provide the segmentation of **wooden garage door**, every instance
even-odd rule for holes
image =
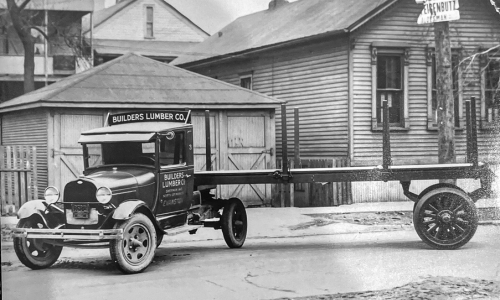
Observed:
[[[76,178],[83,173],[83,157],[82,148],[78,141],[81,132],[103,126],[103,115],[91,115],[59,114],[54,115],[54,147],[51,152],[53,158],[54,164],[55,176],[54,181],[55,185],[61,189],[61,193],[66,183]]]
[[[274,127],[271,123],[270,113],[228,112],[223,115],[221,122],[221,135],[220,139],[221,169],[228,170],[249,170],[274,168]],[[241,199],[247,205],[261,205],[269,202],[271,195],[271,185],[266,185],[248,184],[246,185],[227,185],[220,188],[221,197],[225,198],[236,197]]]
[[[195,171],[206,170],[206,146],[205,113],[193,112],[192,116],[193,132],[194,154],[194,161]],[[220,137],[219,131],[218,112],[210,112],[210,129],[211,157],[212,170],[219,170],[219,151],[218,142]]]

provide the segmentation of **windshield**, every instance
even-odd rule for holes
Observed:
[[[94,167],[102,165],[119,164],[139,164],[154,165],[155,143],[153,142],[144,143],[138,142],[115,142],[117,143],[94,144],[87,144],[88,150],[88,167]]]
[[[155,142],[115,142],[113,143],[91,144],[86,144],[88,155],[87,157],[88,167],[95,167],[103,165],[126,164],[138,164],[155,166]],[[164,167],[186,165],[185,131],[171,131],[159,137],[159,166]]]

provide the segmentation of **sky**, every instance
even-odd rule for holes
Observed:
[[[250,14],[258,11],[267,10],[270,0],[165,0],[170,4],[200,27],[210,34],[215,33],[227,25],[238,17]]]

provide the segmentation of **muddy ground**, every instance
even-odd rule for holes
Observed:
[[[487,299],[500,299],[500,282],[488,280],[479,280],[468,278],[444,277],[428,277],[422,281],[410,283],[396,288],[384,290],[333,294],[302,297],[286,298],[279,298],[274,300],[323,300],[346,299],[378,299],[382,300],[397,299],[429,299],[438,300]]]
[[[360,225],[413,225],[413,216],[412,212],[363,212],[361,213],[345,213],[341,214],[337,213],[333,214],[307,214],[314,219],[309,222],[299,224],[290,228],[294,230],[299,230],[314,226],[324,226],[335,223],[348,223]],[[500,213],[498,208],[482,208],[478,210],[478,217],[480,222],[484,222],[494,220],[500,220]]]

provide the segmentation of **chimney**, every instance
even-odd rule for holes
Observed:
[[[269,10],[272,10],[282,6],[289,3],[288,0],[271,0],[269,3]]]

